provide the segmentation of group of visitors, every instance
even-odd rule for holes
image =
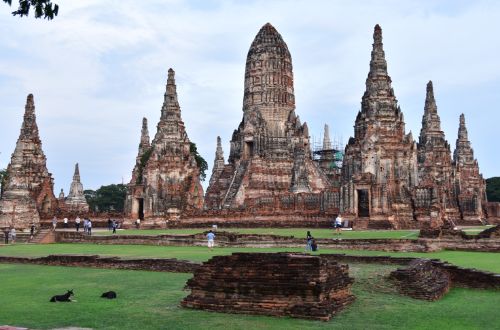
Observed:
[[[310,231],[307,231],[306,238],[307,243],[306,244],[305,251],[307,252],[312,251],[316,251],[318,250],[318,246],[316,241],[312,235]],[[333,226],[335,230],[335,234],[337,235],[341,235],[342,231],[343,224],[344,224],[340,213],[335,219],[333,222]]]

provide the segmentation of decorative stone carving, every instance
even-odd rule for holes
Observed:
[[[53,179],[46,166],[46,158],[43,151],[36,120],[33,95],[29,93],[26,103],[24,117],[19,137],[17,141],[16,146],[7,169],[7,176],[6,185],[0,203],[0,226],[13,226],[19,229],[26,229],[30,227],[31,223],[39,223],[40,217],[45,218],[49,217],[58,209],[58,203],[53,192]]]
[[[164,101],[161,111],[161,116],[154,139],[150,145],[146,119],[144,117],[138,153],[126,199],[125,210],[128,217],[132,219],[142,218],[146,220],[146,224],[158,224],[167,219],[176,218],[182,212],[189,212],[203,207],[203,189],[200,182],[200,173],[192,150],[191,143],[186,133],[177,96],[174,70],[169,69]]]
[[[296,199],[299,194],[309,194],[314,197],[306,198],[316,205],[316,212],[337,212],[338,208],[333,198],[324,197],[330,193],[338,195],[338,189],[333,192],[326,176],[312,160],[307,123],[302,124],[295,111],[292,59],[286,43],[276,29],[269,23],[261,28],[250,47],[247,57],[245,75],[243,107],[243,119],[232,135],[228,163],[224,164],[222,150],[217,149],[214,169],[205,198],[205,209],[210,210],[236,210],[246,212],[253,215],[266,213],[281,214],[288,212],[304,212],[304,208],[295,204],[289,207],[287,202],[281,203],[283,199]]]

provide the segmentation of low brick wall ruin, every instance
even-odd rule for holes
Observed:
[[[164,272],[191,273],[200,267],[200,263],[190,261],[173,259],[162,259],[158,258],[150,259],[123,259],[115,257],[101,257],[97,255],[48,255],[50,256],[36,258],[16,257],[10,257],[0,256],[0,263],[23,263],[44,265],[63,266],[88,267],[96,268],[117,269],[140,270]]]
[[[413,298],[418,299],[433,301],[441,299],[449,290],[451,285],[450,275],[442,269],[434,265],[431,260],[418,259],[411,262],[410,263],[407,268],[400,268],[390,273],[390,278],[395,280],[397,288],[402,294],[407,295]]]
[[[321,254],[320,257],[343,263],[361,263],[390,264],[406,266],[417,260],[427,260],[431,262],[433,266],[445,271],[449,275],[452,286],[464,287],[480,289],[500,289],[500,274],[457,266],[437,259],[428,259],[412,257],[371,256],[360,256],[341,254]]]
[[[274,316],[287,316],[312,319],[328,320],[335,314],[354,301],[355,297],[351,293],[351,286],[354,280],[348,276],[348,265],[342,265],[317,256],[285,253],[235,253],[229,256],[217,256],[206,262],[194,273],[194,277],[187,282],[187,287],[191,289],[191,294],[180,303],[184,307],[222,312],[269,315]]]
[[[427,252],[438,251],[443,249],[473,251],[494,252],[500,252],[500,238],[463,240],[451,238],[443,238],[441,239],[419,239],[415,240],[407,239],[317,239],[316,241],[320,250],[325,248],[349,250],[372,250],[392,252]],[[63,243],[84,243],[107,244],[142,245],[173,246],[206,246],[206,238],[204,233],[189,235],[131,235],[87,236],[80,232],[56,232],[56,242]],[[218,231],[216,235],[215,245],[219,247],[305,247],[306,240],[289,236],[246,234]]]

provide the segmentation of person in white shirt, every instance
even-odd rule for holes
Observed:
[[[68,228],[68,219],[66,216],[63,220],[64,226],[64,228]]]
[[[80,223],[81,221],[78,215],[75,220],[75,225],[77,233],[78,232],[80,227]]]
[[[92,223],[90,219],[88,219],[87,226],[87,231],[88,235],[91,235],[92,229]]]
[[[339,235],[341,235],[342,221],[341,214],[339,214],[335,220],[335,225],[336,233]]]

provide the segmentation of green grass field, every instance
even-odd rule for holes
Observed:
[[[45,256],[51,254],[90,254],[108,256],[118,256],[124,258],[173,258],[197,261],[205,261],[215,255],[226,255],[236,252],[281,252],[285,251],[296,252],[304,252],[303,248],[217,248],[210,252],[204,247],[187,246],[183,247],[138,245],[109,245],[87,244],[14,244],[16,245],[0,246],[0,255],[7,256],[21,256],[28,257]],[[343,253],[357,255],[380,255],[403,256],[414,256],[426,258],[434,258],[443,260],[463,267],[474,268],[500,273],[500,258],[498,253],[455,251],[443,251],[427,253],[384,252],[380,251],[346,250],[320,249],[319,253]]]
[[[306,228],[219,228],[218,231],[223,231],[236,232],[244,234],[263,234],[285,236],[293,236],[299,238],[305,238],[309,229],[314,238],[328,238],[337,237],[332,229],[314,228],[310,229]],[[405,239],[414,239],[418,238],[419,230],[383,230],[359,231],[343,231],[341,235],[343,239],[366,239],[370,238]],[[138,230],[136,229],[118,230],[117,235],[149,235],[172,234],[196,234],[209,230],[209,228],[194,228],[192,229],[160,229],[154,230],[142,229]],[[93,235],[112,235],[111,231],[95,231]]]
[[[186,281],[192,275],[153,272],[27,265],[0,264],[0,323],[40,329],[75,326],[99,329],[330,329],[498,329],[498,307],[500,303],[500,295],[494,291],[454,288],[442,300],[435,302],[420,301],[399,295],[384,278],[395,267],[389,266],[352,264],[350,274],[356,279],[352,289],[358,300],[329,322],[311,321],[298,319],[216,313],[179,308],[179,302],[190,292],[182,290]],[[68,289],[74,289],[76,303],[53,303],[47,302],[52,295],[64,293]],[[116,290],[119,299],[109,301],[98,297],[106,290]]]

